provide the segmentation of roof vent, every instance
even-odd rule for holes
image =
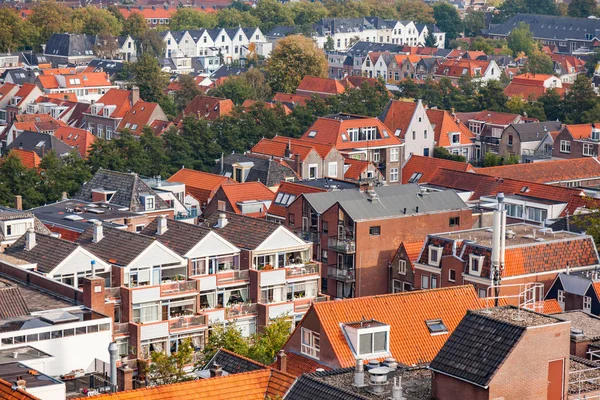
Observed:
[[[580,340],[584,339],[584,333],[582,329],[575,328],[571,328],[570,331],[570,335],[571,339]]]
[[[392,371],[387,367],[380,367],[374,368],[369,370],[370,378],[370,391],[376,394],[382,394],[385,390],[386,385],[388,384],[388,374]]]

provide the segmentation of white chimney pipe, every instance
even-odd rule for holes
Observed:
[[[162,235],[168,230],[167,223],[167,219],[166,215],[159,215],[158,217],[157,230],[156,234],[158,235]]]
[[[117,358],[117,354],[118,348],[116,342],[111,342],[108,348],[110,359],[110,382],[111,390],[113,393],[117,391],[117,364],[116,366]]]
[[[227,214],[222,213],[218,215],[217,228],[221,228],[225,227],[228,223],[228,221],[226,215]]]
[[[401,384],[401,380],[402,380],[401,376],[397,376],[399,377],[394,377],[394,381],[392,389],[392,400],[403,400],[403,392]]]
[[[492,262],[492,268],[491,272],[493,273],[494,269],[499,267],[500,262],[501,242],[501,229],[502,231],[501,222],[501,213],[499,210],[495,210],[493,214],[493,223],[492,246],[492,256],[491,254]]]
[[[93,239],[93,243],[97,243],[103,239],[103,229],[102,222],[100,221],[96,221],[94,222]]]
[[[364,378],[365,378],[364,371],[364,367],[363,360],[361,359],[357,359],[356,362],[354,378],[354,386],[359,387],[364,387],[365,383]]]
[[[503,206],[500,212],[501,212],[501,232],[500,255],[500,271],[504,270],[505,259],[505,255],[506,229],[506,219],[507,213]]]
[[[26,233],[25,240],[25,250],[32,250],[36,245],[36,236],[35,232],[33,228],[29,228]]]

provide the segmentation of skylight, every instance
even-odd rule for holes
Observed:
[[[308,136],[311,137],[315,137],[317,133],[317,131],[310,131]]]
[[[84,218],[78,215],[68,215],[64,217],[65,220],[74,221],[80,221],[84,219]]]
[[[417,183],[422,176],[423,174],[419,172],[414,172],[408,181],[408,183]]]
[[[425,321],[426,324],[429,330],[432,335],[436,335],[448,333],[448,329],[440,318],[436,320],[429,320]]]
[[[40,148],[45,145],[45,141],[43,140],[41,141],[36,144],[36,148]]]

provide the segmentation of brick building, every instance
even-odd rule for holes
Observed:
[[[554,145],[552,151],[552,157],[557,158],[566,159],[585,157],[596,157],[600,154],[599,150],[600,138],[600,129],[594,124],[579,124],[577,125],[564,125],[554,140]]]

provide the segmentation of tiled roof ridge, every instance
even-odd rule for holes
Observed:
[[[25,390],[18,388],[13,388],[12,384],[4,379],[0,378],[0,387],[4,386],[5,387],[10,390],[15,392],[20,395],[18,398],[23,399],[40,400],[39,398],[30,393]],[[7,399],[17,399],[17,397],[18,396],[12,396]],[[0,394],[4,392],[0,391]]]
[[[335,370],[325,371],[308,374],[304,374],[303,377],[306,379],[312,380],[320,385],[325,386],[330,389],[334,390],[338,392],[367,400],[368,398],[359,393],[349,390],[341,386],[335,386],[316,378],[323,376],[330,376],[341,373],[345,373],[354,371],[354,367],[350,367],[348,368],[343,368]],[[336,372],[334,371],[339,371],[332,375],[331,372]]]
[[[257,361],[229,350],[222,347],[218,350],[220,351],[231,355],[244,360],[255,365],[259,366],[264,369],[270,369],[270,367]]]

